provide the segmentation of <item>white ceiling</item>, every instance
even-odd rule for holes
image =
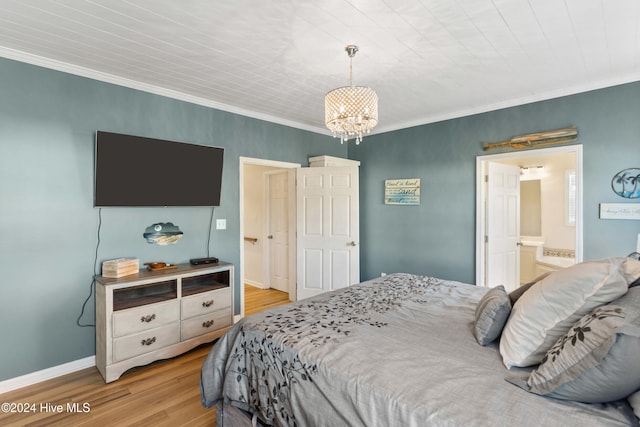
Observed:
[[[275,0],[0,0],[0,56],[40,65],[291,126],[328,134],[324,126],[324,94],[335,87],[348,85],[349,59],[343,48],[350,43],[361,47],[353,62],[353,84],[375,88],[379,96],[380,119],[377,133],[589,90],[640,80],[640,0]]]

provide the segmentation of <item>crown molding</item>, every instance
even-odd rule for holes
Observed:
[[[124,87],[129,88],[186,102],[219,110],[285,126],[328,135],[328,130],[319,127],[301,123],[254,111],[210,100],[169,89],[149,84],[88,68],[79,66],[33,54],[0,46],[0,56],[9,59],[58,71]]]
[[[376,130],[375,134],[377,134],[399,130],[452,119],[460,118],[523,105],[569,96],[611,87],[640,81],[640,73],[635,72],[609,79],[603,79],[588,85],[581,85],[564,88],[498,102],[486,104],[439,114],[424,116],[418,119],[404,122],[391,126],[381,126]]]
[[[187,94],[177,91],[125,78],[115,75],[12,49],[0,46],[0,57],[10,59],[91,79],[195,104],[268,122],[332,137],[330,132],[324,128],[281,118],[267,114],[245,109]],[[376,135],[389,132],[488,112],[543,101],[629,83],[640,81],[640,73],[635,72],[613,78],[596,81],[588,85],[573,86],[517,98],[436,114],[424,116],[416,119],[387,126],[382,125],[375,128],[369,135]]]

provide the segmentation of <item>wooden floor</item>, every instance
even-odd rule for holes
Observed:
[[[0,411],[0,425],[5,426],[181,426],[215,426],[215,412],[202,407],[200,403],[199,379],[202,362],[210,350],[211,344],[206,344],[178,357],[130,370],[118,380],[106,385],[95,367],[89,368],[31,386],[0,395],[0,404],[13,403],[9,408],[23,413],[7,412],[5,404]],[[245,284],[245,311],[247,315],[289,302],[287,294],[273,290],[262,290]]]

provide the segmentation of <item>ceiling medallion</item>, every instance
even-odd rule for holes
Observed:
[[[354,86],[352,78],[352,60],[358,50],[358,46],[349,45],[344,48],[350,59],[349,86],[337,88],[327,93],[325,99],[325,121],[327,128],[331,130],[335,138],[340,137],[341,144],[354,137],[357,145],[361,142],[364,134],[368,133],[378,124],[378,96],[370,87]]]

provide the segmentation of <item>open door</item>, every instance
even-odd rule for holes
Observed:
[[[267,236],[266,244],[268,257],[265,263],[268,267],[268,287],[290,294],[289,263],[289,230],[290,226],[289,211],[289,173],[285,168],[276,172],[266,174],[268,192],[267,203],[268,207]]]
[[[297,266],[297,299],[302,299],[335,289],[341,288],[360,282],[359,259],[359,184],[358,180],[359,168],[355,166],[338,167],[313,167],[297,169]]]
[[[487,252],[487,246],[490,241],[487,227],[494,221],[488,217],[487,183],[484,177],[488,175],[488,163],[495,162],[520,166],[524,164],[539,164],[542,159],[550,158],[563,162],[566,155],[571,158],[570,169],[575,169],[575,188],[573,193],[574,201],[574,220],[573,245],[567,246],[575,248],[575,262],[583,262],[583,215],[582,144],[517,151],[478,156],[476,160],[476,269],[476,286],[496,286],[495,282],[491,284],[487,281],[489,264],[493,264],[491,257]],[[556,196],[547,205],[548,209],[564,211],[563,201],[566,182],[564,178],[559,180],[550,181],[545,190],[555,192]],[[546,231],[543,229],[543,238]],[[566,169],[564,164],[560,167]]]
[[[503,285],[508,292],[519,288],[520,238],[520,167],[488,161],[486,179],[487,191],[486,236],[485,240],[487,257],[486,274],[486,287],[492,287]]]

